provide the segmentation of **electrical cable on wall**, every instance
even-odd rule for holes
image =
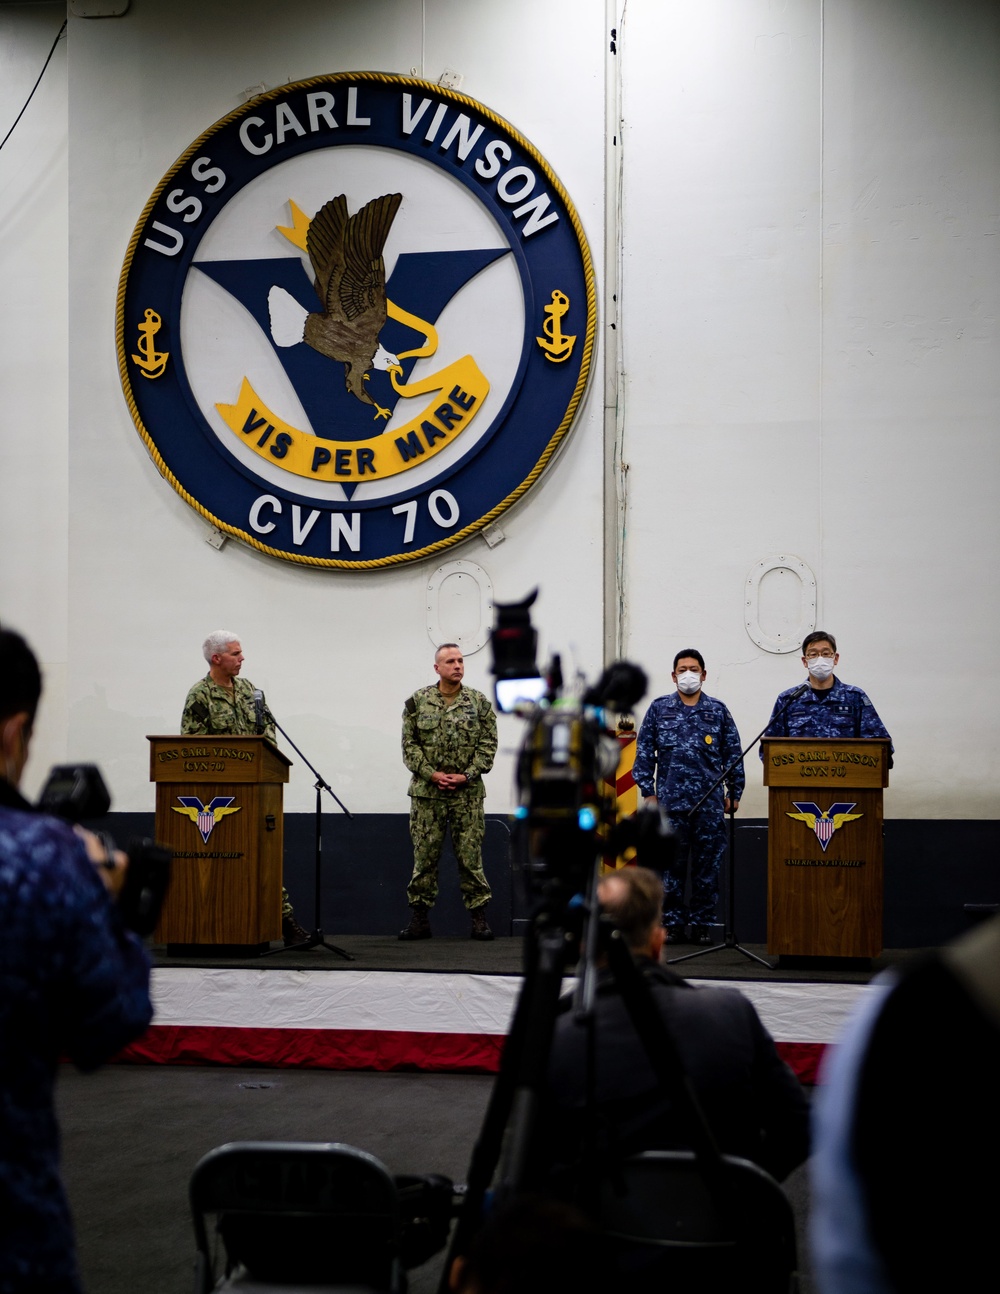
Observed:
[[[68,20],[64,20],[62,25],[53,43],[43,66],[29,95],[17,117],[0,143],[0,150],[4,147],[19,122],[27,109],[43,77],[59,41],[63,36],[66,30]]]

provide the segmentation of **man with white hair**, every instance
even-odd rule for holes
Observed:
[[[182,735],[255,735],[257,731],[253,684],[248,680],[239,677],[244,658],[238,635],[222,628],[209,634],[202,646],[203,654],[209,665],[209,673],[189,690],[182,715],[181,730]],[[276,736],[273,722],[268,715],[263,726],[263,735],[274,741]]]
[[[258,732],[253,685],[250,681],[239,677],[244,658],[238,635],[222,628],[209,634],[202,646],[202,652],[209,665],[208,674],[191,687],[187,695],[181,722],[181,734],[193,736],[220,735],[254,735]],[[309,933],[297,922],[287,891],[282,888],[282,935],[286,946],[309,940]],[[276,729],[269,713],[264,711],[263,735],[272,741],[276,741]]]

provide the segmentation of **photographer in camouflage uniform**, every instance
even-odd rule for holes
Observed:
[[[460,890],[472,919],[471,938],[490,941],[494,937],[484,914],[492,893],[483,872],[481,847],[485,829],[483,775],[491,770],[497,746],[496,718],[490,701],[478,691],[463,687],[464,659],[458,644],[448,643],[436,649],[434,666],[439,683],[418,690],[406,701],[403,714],[402,750],[404,763],[412,775],[408,793],[411,798],[410,827],[415,863],[407,894],[412,913],[410,924],[400,932],[399,939],[412,940],[431,938],[428,912],[438,894],[438,864],[446,829],[450,826],[452,843],[458,861]]]
[[[218,630],[211,633],[202,645],[202,652],[209,665],[209,673],[190,688],[182,714],[181,735],[196,736],[232,735],[249,736],[257,734],[253,683],[239,677],[244,657],[238,636],[227,630]],[[296,920],[287,890],[282,887],[282,935],[285,947],[309,940],[309,934]],[[276,742],[276,730],[272,718],[265,712],[263,735],[272,742]]]

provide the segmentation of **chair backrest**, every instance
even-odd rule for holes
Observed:
[[[598,1221],[614,1249],[619,1273],[637,1278],[689,1283],[701,1293],[734,1288],[766,1294],[788,1294],[796,1268],[795,1226],[791,1205],[776,1181],[754,1163],[733,1156],[721,1155],[711,1184],[706,1181],[704,1169],[691,1151],[648,1151],[628,1159],[610,1169],[600,1186]]]
[[[380,1291],[399,1288],[399,1217],[395,1182],[384,1165],[372,1155],[342,1143],[233,1142],[210,1151],[196,1166],[188,1187],[197,1244],[200,1289],[210,1291],[215,1279],[206,1217],[213,1214],[225,1247],[227,1273],[239,1264],[253,1281],[287,1285],[357,1285]]]

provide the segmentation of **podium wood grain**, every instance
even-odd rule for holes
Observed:
[[[883,881],[883,819],[882,788],[887,785],[888,743],[883,740],[852,739],[836,740],[764,738],[764,779],[769,791],[768,874],[768,952],[779,955],[874,957],[882,951]],[[836,803],[850,804],[853,818],[832,832],[825,850],[812,825],[798,817],[797,804],[812,804],[825,813]]]
[[[288,780],[290,761],[265,738],[149,736],[151,777],[156,786],[156,838],[174,851],[170,889],[154,938],[167,944],[202,944],[257,945],[281,937],[281,889],[283,846],[282,784]],[[230,811],[218,818],[205,842],[194,820],[181,810],[180,797],[197,797],[206,808],[216,797],[231,798]]]

